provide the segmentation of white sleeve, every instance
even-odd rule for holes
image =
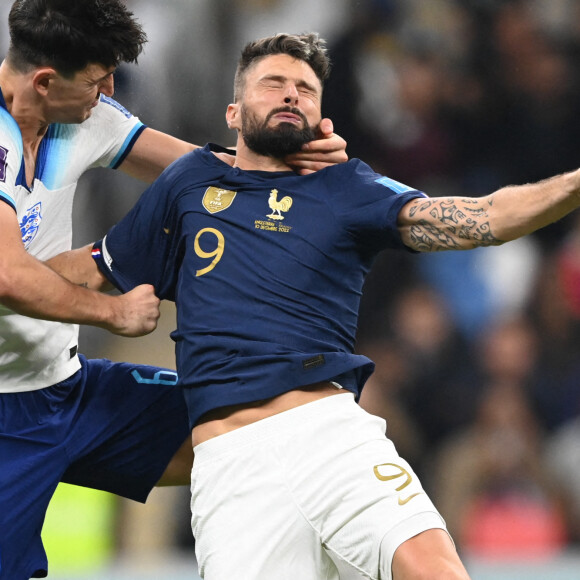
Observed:
[[[90,131],[91,137],[88,141],[95,147],[99,147],[91,164],[92,167],[103,167],[116,168],[130,151],[135,141],[145,126],[140,120],[111,98],[102,95],[100,101],[90,118],[80,126],[85,130]]]
[[[16,186],[18,185],[23,165],[22,161],[23,151],[23,147],[21,134],[16,122],[5,109],[0,107],[0,200],[7,203],[15,208]]]

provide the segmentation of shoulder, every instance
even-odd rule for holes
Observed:
[[[70,125],[79,131],[90,132],[99,132],[108,135],[113,135],[119,132],[123,133],[144,125],[140,120],[116,101],[108,97],[101,95],[99,103],[92,110],[90,117],[83,122],[77,125]]]
[[[13,148],[18,156],[22,155],[23,148],[21,131],[16,121],[5,108],[0,107],[0,147],[7,148]]]
[[[16,187],[24,181],[23,150],[23,144],[22,137],[19,126],[15,120],[5,108],[0,107],[0,200],[7,203],[14,208],[16,207],[15,201]]]
[[[135,116],[125,108],[125,107],[115,100],[102,94],[99,100],[99,104],[95,107],[94,112],[99,116],[113,116],[117,117],[120,115],[128,119],[129,119]]]
[[[354,158],[346,162],[330,166],[317,172],[313,173],[308,176],[317,181],[320,187],[323,185],[334,190],[340,190],[358,188],[364,187],[366,184],[370,184],[380,177],[373,169],[360,159]]]
[[[232,168],[216,156],[214,152],[221,152],[221,148],[215,149],[210,143],[203,147],[200,147],[182,156],[168,166],[168,168],[161,174],[167,178],[177,179],[178,177],[183,176],[199,181],[208,178],[219,178]]]
[[[355,178],[359,175],[371,174],[375,174],[371,167],[363,161],[357,158],[352,158],[346,162],[333,165],[316,173],[323,175],[325,171],[333,178],[342,180],[346,178]]]
[[[418,197],[427,197],[424,193],[417,189],[409,185],[405,184],[385,175],[378,173],[362,160],[354,158],[345,163],[339,164],[328,168],[338,180],[344,182],[348,180],[360,187],[368,186],[376,188],[380,191],[388,190],[389,193],[397,195],[406,194],[414,194]]]

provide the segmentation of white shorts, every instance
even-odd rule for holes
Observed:
[[[318,580],[391,579],[392,557],[401,543],[423,531],[436,528],[446,529],[445,524],[407,462],[398,455],[392,443],[385,437],[386,421],[367,413],[356,404],[351,393],[335,395],[298,407],[209,440],[195,447],[195,460],[192,472],[192,525],[200,574],[206,580]]]

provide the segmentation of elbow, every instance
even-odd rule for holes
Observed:
[[[484,246],[500,246],[506,243],[517,239],[524,234],[510,224],[503,224],[503,228],[501,224],[490,224],[489,233],[481,232],[480,236],[481,238],[479,245]]]

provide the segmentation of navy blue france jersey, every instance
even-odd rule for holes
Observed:
[[[219,147],[208,145],[177,160],[144,193],[134,208],[94,247],[93,254],[105,276],[123,292],[141,283],[153,284],[159,297],[177,302],[177,330],[171,334],[176,343],[177,369],[188,403],[192,427],[206,411],[219,407],[270,398],[298,387],[332,379],[358,396],[374,365],[367,357],[353,354],[359,306],[364,279],[376,254],[384,248],[404,248],[396,226],[397,215],[405,203],[424,194],[373,172],[365,163],[355,159],[303,177],[291,172],[246,171],[230,167],[211,152]]]

